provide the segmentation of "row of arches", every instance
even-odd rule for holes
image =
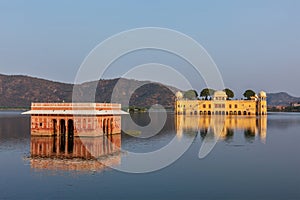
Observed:
[[[73,137],[74,135],[74,120],[70,119],[66,120],[64,119],[56,120],[58,119],[54,119],[52,120],[53,126],[53,134],[56,135],[58,134],[61,135],[65,136],[67,134],[68,137]],[[113,118],[106,118],[101,121],[102,128],[103,134],[112,134],[113,132],[114,127],[113,125],[114,121]]]
[[[109,119],[104,119],[102,122],[102,128],[103,134],[112,134],[113,132],[113,119],[111,119],[107,118]]]
[[[55,119],[52,120],[53,126],[53,133],[55,134],[66,135],[66,133],[69,137],[73,137],[74,135],[74,121],[71,119],[67,120],[67,123],[65,119],[60,119],[59,122],[59,130],[57,130],[58,125],[57,127],[58,121]]]
[[[67,121],[64,119],[60,119],[59,122],[59,130],[57,130],[58,125],[57,127],[58,121],[55,119],[52,120],[53,124],[53,131],[54,135],[60,135],[59,146],[60,153],[61,152],[65,152],[66,147],[67,147],[67,151],[68,153],[72,153],[73,152],[74,138],[74,122],[72,119],[68,119]],[[56,149],[56,147],[53,148]],[[52,144],[55,145],[57,144]]]
[[[58,119],[54,119],[52,120],[53,126],[53,134],[55,135],[59,135],[59,148],[60,152],[64,152],[67,150],[68,154],[73,152],[74,140],[74,121],[73,119],[69,119],[67,120],[63,119],[57,120]],[[113,133],[113,119],[105,119],[103,120],[102,121],[102,130],[104,135],[109,135]]]

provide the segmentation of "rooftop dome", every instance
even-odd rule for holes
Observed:
[[[266,92],[262,91],[259,93],[260,98],[261,97],[267,97]]]
[[[226,96],[226,92],[222,91],[215,91],[214,94],[214,96]]]
[[[226,100],[227,98],[226,92],[222,91],[215,91],[214,96],[214,100]]]
[[[179,91],[178,92],[177,91],[175,95],[177,99],[182,99],[183,98],[183,94]]]

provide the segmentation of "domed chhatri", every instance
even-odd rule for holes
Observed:
[[[259,93],[259,97],[263,97],[266,98],[267,97],[266,92],[262,91]]]
[[[227,97],[226,92],[222,91],[215,91],[213,96],[213,100],[218,101],[222,101],[227,99]]]
[[[215,91],[212,100],[191,100],[183,98],[182,92],[176,92],[175,111],[176,115],[247,115],[251,116],[260,115],[267,115],[267,103],[266,99],[267,97],[266,92],[262,91],[257,95],[257,93],[253,96],[246,100],[228,100],[226,92],[222,91]]]
[[[175,95],[177,99],[182,99],[183,97],[183,96],[182,92],[178,91],[178,93],[177,91]]]

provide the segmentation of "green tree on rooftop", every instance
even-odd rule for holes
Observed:
[[[205,97],[205,100],[209,99],[208,98],[208,97],[212,97],[215,91],[214,89],[204,88],[206,89],[203,89],[200,93],[200,97]]]
[[[193,100],[197,99],[198,95],[197,91],[193,90],[189,90],[185,92],[183,96],[184,98],[188,99]]]
[[[255,92],[252,90],[249,89],[245,91],[243,95],[244,95],[244,98],[245,96],[248,101],[249,99],[250,101],[251,97],[255,96]]]
[[[234,93],[231,89],[227,88],[223,90],[226,94],[228,99],[232,99],[234,97]]]

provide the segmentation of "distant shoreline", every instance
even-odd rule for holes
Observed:
[[[30,108],[24,107],[0,107],[0,112],[3,111],[25,111],[30,110]],[[268,113],[272,114],[273,113],[300,113],[300,112],[298,109],[297,111],[295,110],[268,110]],[[146,110],[131,110],[128,112],[135,113],[143,113],[148,112],[148,109],[144,109]],[[174,112],[173,110],[167,109],[167,112]],[[126,109],[125,109],[126,111],[128,110]],[[123,109],[124,111],[124,108]]]
[[[20,107],[0,107],[0,111],[25,111],[30,110],[30,108]]]

